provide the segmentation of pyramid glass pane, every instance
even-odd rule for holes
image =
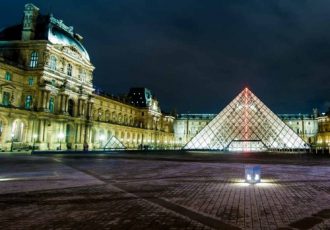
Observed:
[[[121,149],[125,149],[125,147],[115,136],[111,136],[108,140],[106,144],[103,148],[105,149],[116,150]]]
[[[253,151],[276,150],[285,149],[283,150],[308,149],[309,147],[299,136],[265,105],[248,89],[246,88],[193,138],[186,145],[183,149],[223,150],[236,151]]]

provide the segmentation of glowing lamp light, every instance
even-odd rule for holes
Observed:
[[[261,179],[261,170],[260,166],[246,166],[245,169],[245,181],[250,184],[253,184],[260,183]]]
[[[255,177],[255,181],[259,181],[260,179],[260,178],[259,174],[256,174]]]
[[[64,134],[63,133],[59,133],[58,136],[58,137],[61,141],[64,137]]]
[[[103,135],[99,135],[101,136],[99,137],[101,141],[105,140],[105,135],[101,134]]]

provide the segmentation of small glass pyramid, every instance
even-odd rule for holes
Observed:
[[[110,136],[110,137],[107,142],[104,146],[103,148],[107,150],[112,150],[125,149],[125,147],[122,142],[121,142],[114,136]]]
[[[244,151],[260,151],[269,150],[274,151],[308,149],[309,147],[301,138],[262,102],[247,88],[246,88],[212,120],[194,137],[182,148],[184,149],[207,150]]]

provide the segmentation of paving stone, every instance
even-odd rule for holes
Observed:
[[[233,162],[216,159],[214,162],[184,159],[177,160],[151,159],[129,159],[125,158],[71,157],[66,158],[48,157],[0,157],[4,166],[0,171],[0,178],[14,178],[14,180],[0,181],[0,225],[1,229],[112,229],[275,229],[291,229],[295,228],[330,229],[330,165],[328,161],[323,162],[319,160],[312,162],[278,160],[276,165],[254,159],[262,168],[262,183],[254,185],[243,183],[245,163],[238,163],[236,158]]]

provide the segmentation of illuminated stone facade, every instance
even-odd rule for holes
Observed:
[[[316,147],[322,149],[330,149],[330,110],[327,114],[323,114],[323,115],[317,118],[318,122],[318,130],[317,138]]]
[[[34,146],[39,149],[65,149],[102,148],[114,136],[123,143],[126,148],[135,149],[143,146],[151,148],[169,148],[173,146],[174,137],[173,126],[174,116],[161,114],[157,99],[150,97],[150,106],[140,106],[132,104],[127,100],[110,97],[104,94],[94,93],[93,82],[93,73],[94,67],[90,61],[89,55],[81,42],[83,38],[70,27],[65,25],[62,20],[58,20],[51,15],[41,15],[38,8],[31,4],[25,4],[23,23],[0,31],[0,146],[2,150],[30,148]]]
[[[182,147],[187,143],[203,128],[217,115],[215,114],[179,114],[176,119],[174,123],[174,127],[175,139],[176,147],[178,148]]]
[[[278,114],[278,115],[281,119],[283,121],[304,140],[311,145],[315,144],[316,143],[316,139],[318,132],[318,114],[316,109],[314,109],[313,114]]]

